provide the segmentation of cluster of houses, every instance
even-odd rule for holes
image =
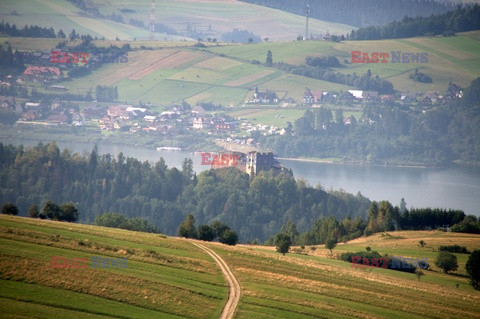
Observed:
[[[161,112],[153,112],[145,108],[128,105],[112,105],[107,110],[106,114],[98,121],[99,125],[102,130],[118,130],[129,131],[133,133],[142,132],[156,132],[163,135],[173,135],[177,134],[182,130],[204,130],[211,134],[232,133],[236,131],[239,123],[229,118],[208,114],[205,111],[202,106],[196,106],[191,109],[178,105],[171,106],[168,110]]]
[[[79,111],[78,107],[74,107],[70,102],[57,99],[53,100],[50,106],[40,102],[30,102],[20,103],[16,102],[15,98],[7,96],[0,96],[0,106],[2,110],[9,111],[16,114],[19,118],[18,123],[26,123],[48,125],[68,125],[81,126],[85,124],[85,118]]]
[[[462,88],[453,83],[450,83],[448,88],[444,94],[442,95],[435,91],[408,93],[403,93],[399,95],[381,95],[375,91],[349,90],[342,95],[343,100],[347,99],[353,102],[364,102],[371,101],[384,102],[388,101],[399,102],[405,104],[415,104],[425,107],[432,106],[440,103],[442,104],[449,103],[462,96]],[[333,102],[337,99],[338,95],[330,92],[306,90],[303,96],[303,103],[314,107],[318,107],[320,103],[324,103]]]
[[[58,67],[36,66],[28,66],[23,73],[23,80],[27,81],[36,82],[45,82],[55,80],[59,80],[63,77],[63,73]]]
[[[398,102],[404,104],[416,104],[422,107],[432,106],[440,103],[442,104],[449,103],[462,96],[462,88],[451,82],[446,92],[442,95],[435,91],[394,94],[380,94],[376,91],[350,90],[346,92],[336,93],[324,91],[307,89],[304,93],[302,101],[304,105],[308,105],[314,107],[320,107],[320,103],[334,103],[340,100],[345,101],[349,101],[354,104],[366,102]],[[262,92],[255,88],[252,98],[246,101],[247,104],[267,104],[272,105],[280,102],[284,102],[284,106],[290,104],[297,104],[295,100],[291,97],[285,100],[280,99],[275,92],[269,91]]]

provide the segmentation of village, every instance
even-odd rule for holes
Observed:
[[[258,147],[252,136],[253,131],[266,136],[284,135],[287,127],[280,127],[263,123],[256,123],[250,118],[230,116],[222,105],[215,109],[208,108],[209,103],[202,103],[192,106],[185,102],[170,105],[162,111],[155,111],[156,107],[152,105],[139,103],[138,105],[104,101],[88,100],[79,101],[66,98],[68,90],[57,83],[64,77],[63,66],[55,67],[43,66],[39,64],[26,67],[22,75],[17,78],[11,75],[1,82],[2,92],[8,92],[10,88],[18,85],[20,89],[29,90],[24,85],[30,83],[42,85],[55,93],[51,95],[56,97],[52,99],[35,99],[28,95],[28,91],[20,98],[7,95],[0,96],[0,107],[2,114],[11,114],[10,124],[22,125],[67,126],[82,127],[86,125],[97,127],[100,131],[111,132],[119,131],[134,134],[152,134],[170,138],[190,132],[191,134],[204,133],[228,143]],[[266,108],[274,110],[291,109],[305,110],[323,107],[333,110],[338,109],[360,113],[368,105],[387,105],[413,108],[424,113],[440,105],[450,103],[462,96],[462,88],[451,82],[448,88],[443,94],[435,91],[419,92],[410,92],[382,95],[374,91],[351,90],[337,92],[306,88],[302,99],[297,100],[286,94],[282,98],[278,92],[253,88],[244,101],[234,108]],[[348,126],[359,119],[373,125],[372,119],[356,118],[351,115],[344,118],[343,124]],[[45,53],[34,53],[31,57],[39,61],[48,61],[49,56]],[[275,111],[271,116],[284,117]]]

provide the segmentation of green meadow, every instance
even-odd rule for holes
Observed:
[[[4,318],[50,318],[54,316],[65,318],[154,318],[218,318],[228,295],[228,288],[218,267],[210,257],[187,240],[155,234],[151,234],[79,224],[74,224],[1,215],[0,220],[1,235],[0,240],[0,302]],[[480,235],[449,233],[434,231],[400,231],[376,234],[337,244],[332,253],[322,246],[293,247],[286,256],[276,253],[273,247],[242,245],[233,247],[215,243],[204,243],[222,257],[233,271],[242,288],[242,294],[235,318],[412,318],[480,318],[480,295],[468,283],[464,268],[467,255],[457,254],[459,270],[446,275],[433,265],[439,245],[462,245],[471,250],[480,247]],[[431,266],[419,280],[412,274],[379,268],[353,269],[350,264],[334,258],[342,252],[364,250],[367,245],[383,254],[406,257],[427,258]],[[115,269],[52,269],[51,256],[90,258],[91,255],[109,257],[128,258],[128,267]],[[418,246],[421,239],[427,243],[425,247]]]
[[[264,62],[268,50],[272,50],[274,61],[283,61],[294,64],[303,64],[306,56],[312,55],[323,56],[333,55],[338,57],[343,66],[335,71],[347,74],[364,74],[368,69],[393,83],[395,88],[403,92],[430,91],[437,91],[441,93],[453,82],[465,87],[480,73],[480,41],[476,32],[469,32],[456,37],[446,38],[439,37],[376,41],[348,41],[336,43],[318,41],[265,43],[259,44],[231,45],[223,44],[202,49],[194,48],[192,44],[186,43],[179,47],[170,46],[153,50],[136,49],[129,53],[128,63],[106,64],[94,73],[81,78],[60,82],[73,92],[84,94],[97,85],[116,85],[120,93],[120,100],[128,103],[149,102],[157,106],[159,111],[171,104],[185,100],[192,104],[200,102],[210,102],[232,106],[241,106],[252,97],[255,87],[276,92],[280,98],[292,98],[301,103],[306,88],[322,91],[354,89],[346,85],[323,81],[290,74],[258,64],[251,64],[252,59]],[[352,49],[368,53],[397,51],[408,52],[428,52],[428,63],[418,64],[381,63],[375,64],[350,64]],[[407,77],[416,69],[429,75],[434,79],[432,84],[414,82]],[[4,44],[7,40],[13,47],[23,49],[31,47],[26,39],[12,38],[1,38]],[[49,40],[53,46],[56,39]]]
[[[184,240],[167,238],[161,235],[156,235],[83,225],[42,221],[23,218],[10,218],[2,216],[0,220],[1,235],[0,242],[0,295],[4,317],[37,317],[38,313],[41,317],[50,318],[56,313],[63,318],[91,317],[142,318],[160,317],[165,318],[218,318],[226,300],[228,289],[221,273],[212,259],[201,250]],[[128,258],[128,268],[107,269],[90,268],[91,261],[88,268],[70,269],[51,268],[51,256],[89,258],[93,256]]]
[[[101,37],[112,40],[118,38],[122,40],[149,39],[148,27],[151,13],[151,0],[142,0],[138,1],[130,0],[119,2],[96,0],[85,2],[88,8],[91,4],[98,9],[100,14],[107,16],[114,14],[123,18],[124,23],[82,15],[79,8],[66,0],[19,0],[15,1],[1,1],[0,8],[2,19],[6,22],[22,27],[27,24],[45,27],[52,27],[57,31],[61,28],[67,35],[73,28],[78,33]],[[232,31],[232,18],[239,22],[235,27],[239,29],[246,29],[263,38],[267,37],[273,40],[293,40],[300,34],[304,33],[304,17],[278,10],[236,1],[222,0],[213,2],[205,1],[188,0],[184,1],[164,0],[155,2],[155,20],[166,25],[180,33],[184,33],[190,24],[211,38],[219,38],[224,33]],[[350,32],[353,27],[347,25],[311,19],[310,28],[312,32],[324,34],[328,31],[341,34]],[[176,41],[188,38],[157,33],[156,38],[161,41]],[[127,24],[130,19],[144,22],[144,28],[133,26]],[[133,10],[133,11],[120,11],[124,9]]]

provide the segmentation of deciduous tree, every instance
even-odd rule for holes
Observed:
[[[440,268],[445,272],[443,273],[448,273],[449,271],[453,271],[457,270],[458,267],[457,258],[454,254],[450,253],[451,252],[440,251],[437,256],[435,263],[436,266]]]

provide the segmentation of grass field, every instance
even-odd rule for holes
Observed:
[[[107,317],[126,318],[217,318],[227,297],[227,288],[219,270],[209,256],[187,241],[171,237],[84,225],[28,219],[1,215],[0,220],[1,235],[0,240],[0,302],[4,318],[50,318],[55,316],[65,318],[103,318]],[[314,250],[307,246],[301,253],[277,254],[272,247],[240,245],[232,247],[214,243],[205,244],[220,254],[234,272],[242,288],[242,296],[235,318],[403,318],[480,318],[480,294],[469,285],[464,270],[467,255],[457,254],[460,267],[456,273],[445,275],[432,265],[439,245],[461,244],[471,250],[480,247],[480,235],[446,233],[435,231],[404,231],[378,234],[337,245],[332,254],[320,245]],[[351,264],[332,258],[341,252],[365,250],[366,245],[382,253],[407,257],[427,257],[431,267],[418,282],[414,274],[381,269],[353,269]],[[92,256],[128,257],[128,268],[110,269],[51,269],[50,259],[52,255],[67,257],[87,257]],[[423,249],[418,246],[419,239],[428,243]]]
[[[324,91],[353,89],[348,86],[285,73],[262,65],[250,64],[252,60],[264,61],[267,51],[272,50],[274,60],[297,64],[303,63],[306,56],[313,55],[336,55],[344,66],[336,71],[348,74],[364,74],[368,69],[392,82],[395,88],[404,92],[428,91],[435,90],[442,93],[451,81],[465,87],[480,73],[480,32],[469,32],[450,38],[436,37],[378,41],[348,41],[336,43],[318,41],[298,42],[285,42],[239,45],[227,45],[211,46],[201,50],[193,47],[191,43],[177,42],[181,47],[175,47],[172,42],[168,47],[152,50],[137,50],[129,53],[127,63],[107,64],[93,74],[82,78],[62,82],[71,92],[84,94],[98,84],[107,85],[117,85],[120,93],[120,100],[129,103],[150,102],[162,109],[168,105],[186,100],[190,103],[210,102],[233,106],[241,106],[245,100],[250,99],[254,88],[276,92],[282,99],[291,97],[300,102],[306,88]],[[363,52],[387,52],[399,50],[403,52],[428,52],[428,64],[355,64],[343,63],[351,60],[350,50],[359,50]],[[34,46],[45,47],[45,43],[53,47],[57,40],[52,39],[44,43],[34,40],[36,44],[29,43],[29,39],[11,38],[1,38],[3,42],[8,41],[14,48],[29,49]],[[407,77],[417,68],[433,78],[432,84],[414,82]],[[132,42],[132,47],[138,47],[139,42]]]
[[[455,37],[428,37],[392,40],[368,41],[345,41],[337,43],[317,41],[297,42],[265,43],[246,46],[226,46],[208,49],[213,52],[247,61],[254,60],[264,62],[268,49],[272,52],[274,62],[282,61],[293,64],[305,64],[305,56],[336,56],[343,66],[335,70],[342,73],[350,74],[354,72],[358,75],[366,73],[369,68],[373,73],[387,79],[394,84],[395,89],[403,91],[419,91],[436,90],[442,93],[448,86],[449,82],[454,82],[461,86],[465,87],[480,74],[480,46],[479,31],[473,31],[459,34]],[[428,63],[402,64],[385,63],[369,64],[356,64],[344,63],[351,60],[351,54],[353,50],[371,53],[376,52],[387,52],[391,55],[390,51],[400,51],[408,53],[428,52]],[[407,77],[417,68],[432,77],[433,83],[429,84],[414,82]],[[329,83],[325,85],[318,85],[318,90],[333,90],[335,84]]]
[[[304,64],[306,56],[336,56],[343,66],[333,71],[349,74],[363,75],[368,69],[393,83],[394,88],[403,92],[437,91],[442,95],[451,81],[465,88],[480,74],[480,31],[462,33],[454,37],[428,37],[392,40],[370,41],[345,41],[338,43],[319,41],[292,41],[297,35],[303,33],[304,18],[272,9],[248,4],[233,0],[210,1],[200,0],[164,1],[157,3],[157,20],[183,32],[188,23],[199,30],[204,31],[211,28],[211,38],[231,30],[233,20],[237,29],[246,28],[272,40],[286,40],[282,42],[247,44],[208,43],[205,48],[194,48],[195,42],[180,41],[179,37],[169,38],[157,37],[158,41],[146,41],[148,31],[107,20],[92,19],[78,14],[79,10],[66,0],[35,0],[36,7],[26,0],[0,2],[0,16],[4,21],[22,26],[27,23],[53,26],[56,30],[61,28],[67,33],[74,27],[78,33],[87,33],[108,39],[94,41],[98,46],[122,45],[128,42],[111,40],[118,36],[121,40],[144,39],[127,43],[135,50],[128,53],[128,63],[106,64],[94,73],[84,77],[57,83],[68,88],[71,93],[85,94],[99,85],[118,86],[119,101],[131,104],[152,103],[156,111],[162,111],[173,103],[187,102],[193,104],[200,102],[211,102],[231,106],[233,111],[243,112],[238,107],[243,106],[246,100],[250,100],[256,86],[262,91],[275,91],[280,98],[292,98],[301,104],[306,88],[316,91],[345,91],[354,88],[346,85],[323,81],[290,74],[263,65],[268,50],[272,51],[274,62],[282,61],[293,64]],[[413,53],[428,52],[428,64],[350,64],[352,49],[367,53],[399,51]],[[103,0],[92,1],[104,15],[114,13],[123,15],[125,20],[132,18],[141,20],[149,16],[151,0],[142,0],[134,3],[130,0],[118,4]],[[48,51],[58,44],[59,39],[37,39],[0,37],[0,43],[10,45],[15,49],[32,51],[38,49]],[[324,32],[328,27],[331,33],[351,31],[348,26],[326,24],[312,19],[311,32]],[[413,82],[408,76],[417,68],[433,78],[432,84]],[[262,124],[281,124],[287,121],[276,118],[277,113],[266,111],[262,113]],[[119,10],[134,7],[136,12],[123,13]],[[150,47],[154,50],[144,50],[141,46]],[[359,114],[356,109],[353,115],[358,118]],[[304,114],[293,110],[290,114]],[[255,59],[262,64],[251,64]],[[288,121],[295,121],[290,115]]]
[[[156,20],[183,34],[189,26],[208,37],[220,39],[222,33],[231,32],[233,28],[246,29],[263,38],[268,37],[273,40],[293,40],[300,34],[304,33],[304,17],[278,10],[249,4],[234,0],[199,1],[195,0],[163,0],[156,1],[155,16]],[[118,23],[110,20],[87,17],[80,14],[80,10],[72,4],[65,0],[18,0],[16,1],[1,1],[0,6],[0,17],[6,22],[22,27],[26,24],[38,25],[44,27],[53,27],[57,32],[60,28],[68,35],[73,28],[78,33],[101,37],[112,40],[118,37],[123,40],[148,39],[149,35],[148,27],[151,13],[151,0],[136,1],[132,0],[123,1],[119,3],[105,0],[95,0],[86,2],[87,6],[92,4],[99,9],[100,14],[107,16],[112,14],[121,15],[125,23]],[[314,33],[326,34],[327,30],[332,33],[345,34],[353,29],[353,26],[310,19],[310,30]],[[157,33],[156,38],[161,41],[167,41],[184,39],[184,37]],[[135,27],[127,24],[130,18],[144,22],[145,28]],[[122,12],[121,9],[130,9],[134,12]],[[231,23],[234,18],[236,23]]]
[[[226,298],[228,289],[225,285],[221,272],[207,255],[186,241],[155,235],[98,227],[3,217],[0,221],[1,234],[0,243],[0,294],[3,317],[17,317],[21,314],[30,317],[52,318],[56,314],[63,318],[91,317],[142,318],[160,317],[165,318],[218,318]],[[90,258],[91,255],[109,257],[128,258],[128,268],[108,269],[87,268],[83,269],[55,269],[51,267],[51,256]]]

